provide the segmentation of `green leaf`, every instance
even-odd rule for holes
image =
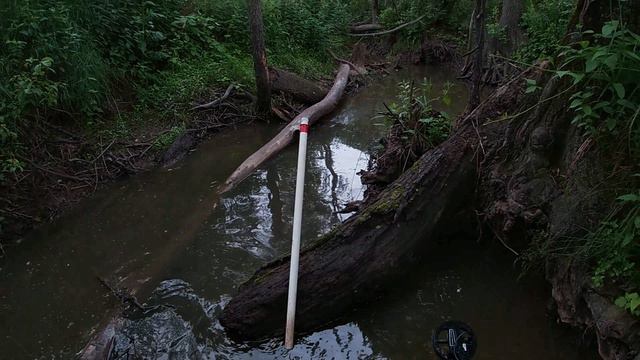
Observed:
[[[608,118],[607,118],[606,122],[607,126],[607,129],[610,131],[614,130],[616,126],[617,122],[615,118],[610,118],[612,117]]]
[[[593,58],[591,58],[587,60],[585,67],[585,72],[589,73],[596,69],[599,64],[599,60],[598,62],[597,59]]]
[[[615,305],[622,308],[626,308],[627,303],[627,299],[623,296],[616,298],[615,302]]]
[[[570,107],[572,109],[574,109],[582,105],[583,101],[581,98],[576,98],[578,99],[575,99],[571,102]]]
[[[638,61],[640,61],[640,56],[639,56],[633,52],[628,50],[626,50],[625,53],[628,57],[629,56],[634,59]]]
[[[625,90],[624,86],[620,83],[613,83],[612,85],[616,92],[619,98],[622,99],[625,97]]]
[[[633,233],[625,233],[622,243],[622,247],[625,247],[630,244],[634,237]]]
[[[612,70],[614,70],[617,64],[618,59],[618,55],[616,54],[612,54],[604,60],[604,63]]]
[[[638,194],[628,193],[630,194],[625,194],[621,196],[620,196],[616,199],[625,202],[636,202],[640,200],[640,196],[636,195]]]
[[[570,72],[569,75],[574,79],[573,84],[574,85],[578,84],[585,76],[585,74],[583,73],[576,73]]]
[[[602,35],[606,37],[610,37],[617,29],[618,27],[619,21],[613,20],[615,21],[610,21],[606,23],[605,24],[602,28]]]
[[[628,307],[632,312],[636,310],[640,305],[640,296],[637,294],[639,293],[633,293],[628,295],[628,296],[630,299],[630,300],[628,304]]]

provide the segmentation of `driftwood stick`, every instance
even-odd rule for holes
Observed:
[[[249,157],[238,167],[218,190],[218,193],[223,193],[228,191],[234,187],[252,173],[253,171],[270,158],[278,153],[294,141],[301,119],[305,117],[309,119],[309,125],[312,125],[322,117],[335,109],[344,92],[348,79],[350,67],[347,64],[341,64],[333,86],[324,99],[312,106],[304,110],[271,140],[261,148]]]
[[[357,37],[363,36],[361,37],[368,36],[376,36],[388,34],[396,32],[423,19],[426,15],[423,15],[411,21],[404,24],[398,26],[392,29],[384,31],[372,33],[354,34],[348,34],[351,36],[359,36]]]
[[[217,106],[220,104],[230,96],[232,90],[233,90],[235,86],[232,82],[228,87],[222,97],[219,98],[208,103],[199,105],[194,107],[190,109],[191,111],[200,110],[204,110],[212,108]]]

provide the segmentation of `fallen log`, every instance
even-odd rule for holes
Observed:
[[[376,23],[371,23],[367,24],[364,24],[351,26],[350,30],[352,34],[353,33],[359,33],[357,34],[373,31],[382,30],[383,28],[384,27],[380,24]]]
[[[218,193],[223,193],[228,191],[234,187],[252,173],[255,169],[294,141],[295,135],[298,131],[300,122],[302,118],[308,118],[310,126],[317,122],[320,118],[329,113],[335,109],[344,92],[348,79],[350,67],[343,63],[339,68],[333,87],[321,101],[303,111],[271,140],[257,151],[246,159],[229,177],[222,186],[218,189]]]
[[[495,116],[517,101],[522,92],[522,83],[511,83],[511,88],[504,89],[469,115],[461,124],[453,135],[439,146],[427,152],[409,169],[365,206],[360,212],[321,238],[307,245],[301,253],[296,328],[301,332],[314,330],[356,306],[371,300],[371,295],[383,288],[387,282],[416,260],[416,256],[425,256],[425,249],[449,229],[460,226],[455,215],[464,210],[471,211],[474,197],[477,165],[474,159],[480,146],[474,123]],[[254,276],[240,287],[238,293],[225,308],[220,320],[230,335],[243,340],[257,340],[282,334],[285,321],[285,309],[290,261],[286,257],[269,264],[257,271]]]
[[[271,82],[272,90],[279,91],[292,95],[294,99],[307,104],[314,104],[319,102],[327,95],[328,91],[327,89],[320,86],[315,82],[303,78],[296,74],[283,70],[273,68],[269,68],[269,75]]]
[[[394,33],[423,19],[426,15],[423,15],[409,22],[400,25],[392,29],[384,31],[371,33],[364,33],[356,34],[357,33],[348,34],[351,36],[377,36],[389,34]]]

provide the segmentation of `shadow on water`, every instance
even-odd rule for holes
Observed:
[[[96,275],[135,290],[138,299],[148,299],[146,310],[127,311],[124,329],[118,334],[115,349],[122,357],[239,359],[248,358],[434,358],[429,346],[430,331],[445,319],[461,319],[473,325],[480,339],[478,359],[584,359],[591,353],[544,314],[549,292],[539,278],[517,282],[518,271],[502,251],[458,240],[442,245],[425,258],[415,275],[400,282],[382,299],[372,299],[371,307],[348,316],[342,324],[302,337],[292,352],[284,352],[280,338],[255,346],[230,342],[216,319],[239,283],[251,276],[257,268],[289,251],[295,181],[296,149],[292,146],[221,198],[213,190],[249,155],[278,131],[277,127],[256,123],[218,136],[201,146],[175,169],[154,171],[117,183],[96,195],[55,223],[35,231],[0,264],[0,346],[2,359],[69,358],[83,346],[92,332],[119,304],[96,279]],[[376,82],[345,102],[335,114],[312,130],[309,145],[303,233],[303,241],[319,236],[348,216],[334,213],[345,203],[361,198],[363,189],[356,172],[366,167],[370,150],[386,130],[375,116],[384,109],[383,102],[394,101],[398,80],[430,78],[436,92],[455,77],[447,68],[421,67],[404,70]],[[466,105],[466,88],[457,83],[450,92],[455,106],[447,111],[456,114]]]

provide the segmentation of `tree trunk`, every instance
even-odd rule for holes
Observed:
[[[475,36],[475,49],[474,58],[472,66],[472,80],[471,89],[467,111],[468,112],[475,108],[479,105],[481,92],[484,58],[485,17],[485,6],[486,0],[476,0],[476,7],[474,11],[475,16],[474,20]]]
[[[253,59],[256,82],[257,97],[256,106],[256,112],[264,116],[269,114],[271,110],[271,88],[267,63],[267,58],[265,49],[264,28],[260,0],[249,0],[249,17]]]
[[[512,55],[518,48],[522,39],[522,31],[520,28],[519,24],[524,8],[524,0],[503,0],[501,14],[499,22],[501,29],[504,29],[504,34],[506,38],[502,40],[498,39],[497,48],[493,49],[499,51],[504,55],[508,56]]]
[[[252,173],[255,169],[294,141],[295,135],[298,131],[301,119],[305,117],[308,118],[310,126],[314,124],[322,117],[334,110],[341,98],[348,80],[350,67],[345,64],[341,64],[333,86],[324,99],[316,104],[306,109],[302,112],[270,141],[244,161],[229,177],[225,182],[218,190],[219,194],[230,190]]]
[[[378,19],[379,13],[379,0],[371,0],[371,23],[374,24],[378,24],[379,22],[379,17]]]
[[[488,47],[488,53],[495,54],[500,54],[507,57],[511,55],[517,50],[521,43],[523,34],[519,24],[521,18],[524,10],[524,4],[523,0],[503,0],[502,2],[500,18],[497,22],[501,33],[496,36],[490,36]]]

